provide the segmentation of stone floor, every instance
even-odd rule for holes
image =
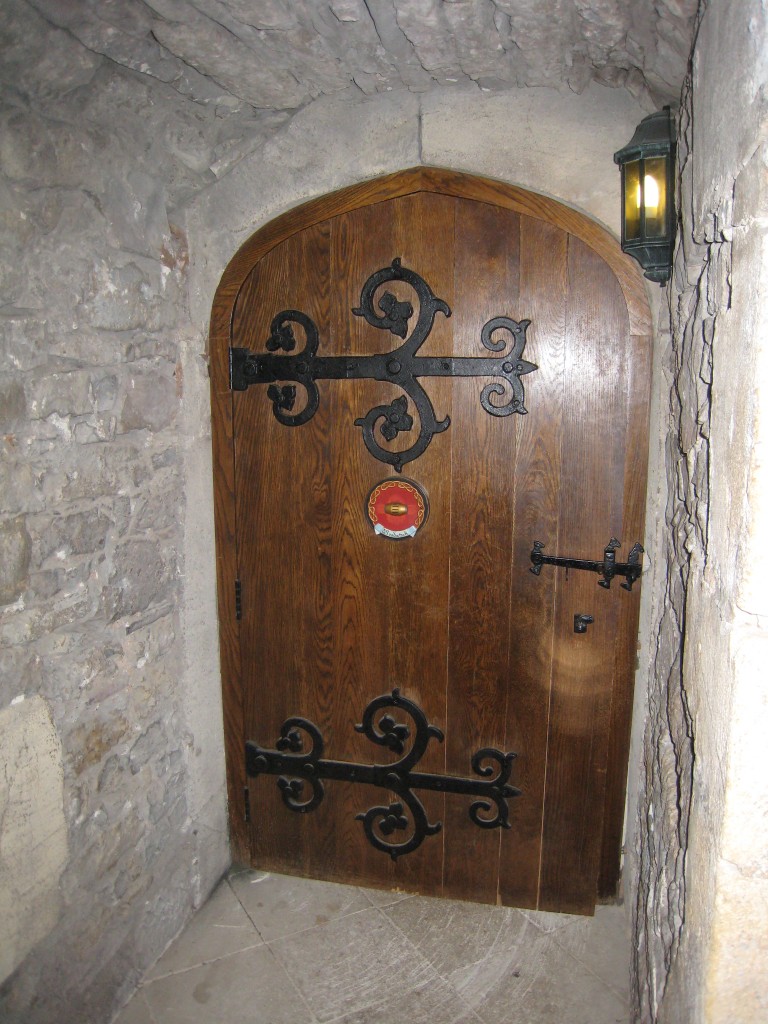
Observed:
[[[630,1024],[627,990],[630,939],[622,907],[599,907],[594,918],[536,913],[390,893],[234,869],[143,981],[114,1024],[414,1024]]]

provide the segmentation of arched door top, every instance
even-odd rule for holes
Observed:
[[[647,335],[651,333],[650,313],[641,274],[635,263],[621,252],[618,242],[607,230],[583,214],[554,199],[494,179],[433,167],[417,167],[361,183],[315,198],[282,214],[254,233],[239,249],[228,265],[221,279],[214,302],[211,329],[212,356],[220,345],[225,351],[229,344],[228,321],[236,296],[253,265],[276,245],[295,233],[326,219],[363,207],[418,192],[429,192],[488,203],[549,222],[577,237],[595,251],[608,265],[616,276],[626,301],[631,335]]]

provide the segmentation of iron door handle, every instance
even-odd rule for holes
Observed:
[[[606,589],[610,588],[611,581],[617,576],[624,577],[626,581],[620,587],[631,592],[633,584],[642,576],[642,567],[639,556],[645,552],[639,541],[630,549],[627,563],[616,562],[615,550],[622,545],[616,538],[611,538],[603,553],[603,559],[599,561],[547,555],[543,553],[544,544],[540,541],[534,541],[530,557],[532,564],[529,571],[538,577],[545,564],[571,569],[583,570],[601,574],[597,584]]]

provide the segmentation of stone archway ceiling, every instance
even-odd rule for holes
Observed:
[[[355,86],[365,94],[405,89],[423,93],[434,87],[465,82],[490,91],[523,86],[567,87],[579,93],[592,81],[628,89],[649,109],[677,99],[686,68],[697,0],[31,0],[32,6],[52,24],[71,33],[90,50],[128,68],[166,83],[193,101],[238,109],[293,111],[317,97]]]

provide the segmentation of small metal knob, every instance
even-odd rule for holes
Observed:
[[[583,634],[587,632],[587,627],[594,622],[594,617],[588,614],[576,613],[574,616],[574,632],[578,634]]]
[[[388,514],[394,516],[401,516],[407,514],[408,507],[405,503],[399,502],[392,502],[385,504],[384,511]]]

